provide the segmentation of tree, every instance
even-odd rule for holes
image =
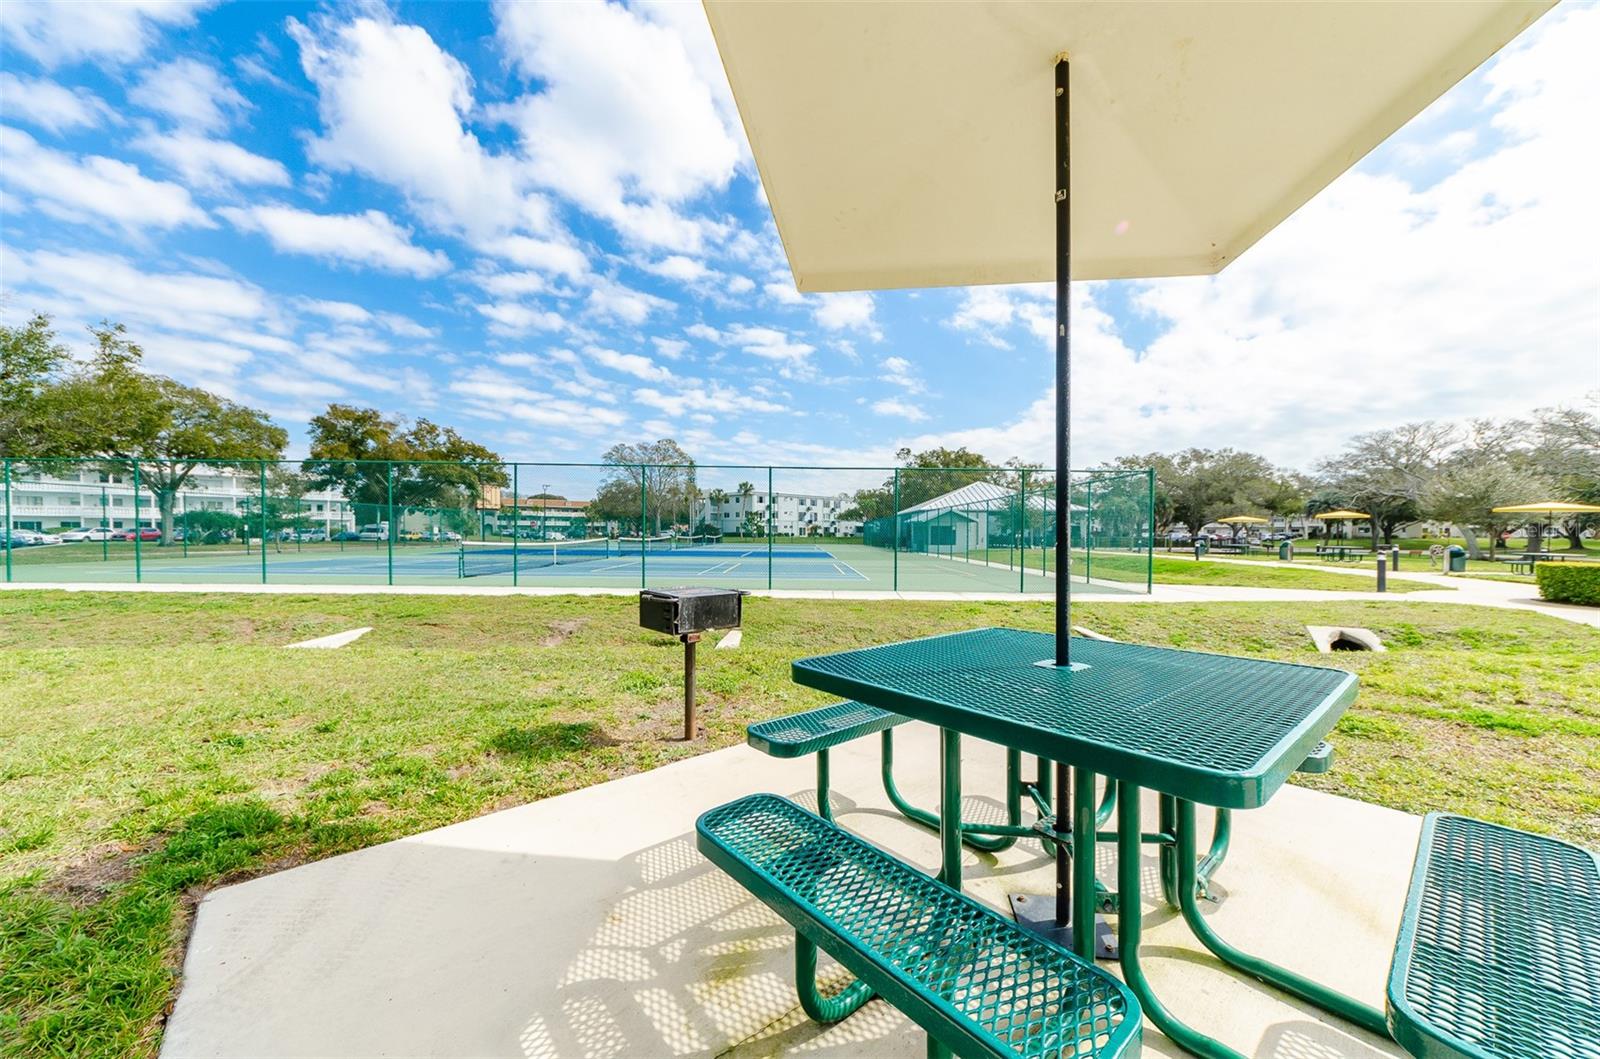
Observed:
[[[619,483],[631,491],[634,518],[642,511],[648,527],[640,533],[661,532],[662,526],[677,523],[677,514],[684,513],[684,524],[691,522],[698,497],[695,461],[672,439],[661,439],[653,443],[612,445],[601,457],[610,466],[602,482],[600,493],[620,502]]]
[[[1228,448],[1213,450],[1192,448],[1170,455],[1156,453],[1123,457],[1111,465],[1119,469],[1154,467],[1157,477],[1158,509],[1163,506],[1162,493],[1170,505],[1171,523],[1181,522],[1196,534],[1215,517],[1238,512],[1231,509],[1265,508],[1274,497],[1280,499],[1285,476],[1262,457]]]
[[[1344,498],[1347,505],[1373,515],[1374,531],[1381,534],[1385,544],[1391,543],[1396,527],[1420,518],[1422,496],[1436,476],[1445,453],[1459,440],[1459,431],[1454,426],[1425,420],[1355,436],[1339,455],[1321,462],[1317,467],[1324,481]]]
[[[1535,410],[1533,421],[1535,444],[1528,456],[1532,467],[1550,477],[1558,495],[1552,498],[1600,505],[1600,414],[1581,408],[1558,407]],[[1584,546],[1582,532],[1600,526],[1600,516],[1589,514],[1566,517],[1560,524],[1570,548],[1581,550]],[[1600,410],[1600,397],[1590,403]]]
[[[51,433],[60,440],[45,447],[60,451],[66,439],[74,439],[79,452],[106,458],[108,469],[135,471],[140,485],[154,494],[161,522],[161,546],[172,544],[176,498],[200,467],[233,470],[280,457],[288,436],[263,413],[173,380],[140,372],[143,349],[129,338],[123,325],[104,323],[90,329],[97,345],[89,364],[56,386],[47,400],[52,418]]]
[[[59,455],[59,446],[66,439],[50,427],[49,400],[68,360],[68,351],[57,339],[47,315],[35,314],[26,325],[14,327],[0,324],[0,457]]]
[[[977,481],[989,481],[1015,489],[1014,477],[991,466],[985,457],[964,447],[953,449],[940,447],[913,454],[909,448],[898,449],[895,458],[902,468],[886,478],[881,486],[857,490],[853,495],[853,505],[839,514],[842,519],[867,521],[893,516],[898,512],[933,499]]]
[[[441,521],[460,531],[471,528],[470,510],[481,504],[485,486],[508,486],[510,480],[496,451],[422,418],[410,423],[401,417],[387,417],[377,410],[334,403],[310,421],[310,458],[301,466],[314,488],[336,488],[354,505],[367,506],[375,521],[390,521],[388,512],[416,508],[441,512]]]
[[[1434,517],[1451,523],[1464,541],[1470,558],[1483,557],[1474,530],[1483,528],[1493,535],[1507,520],[1491,511],[1494,507],[1522,502],[1518,499],[1546,494],[1552,487],[1549,479],[1531,470],[1525,452],[1517,447],[1527,435],[1527,424],[1516,421],[1473,420],[1462,444],[1446,458],[1423,496],[1423,508]]]

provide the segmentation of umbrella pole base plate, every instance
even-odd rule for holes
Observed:
[[[1074,926],[1057,924],[1054,917],[1054,899],[1045,895],[1016,893],[1007,895],[1014,919],[1019,927],[1043,937],[1071,950],[1074,936]],[[1094,918],[1095,958],[1101,960],[1118,960],[1120,951],[1110,927],[1100,916]]]

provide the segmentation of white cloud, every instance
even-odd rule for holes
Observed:
[[[653,337],[651,341],[662,356],[672,360],[678,360],[687,352],[689,345],[684,341],[659,337]]]
[[[684,283],[693,283],[716,273],[712,270],[708,269],[703,262],[683,255],[670,255],[662,260],[644,265],[644,270],[653,274]]]
[[[1054,331],[1054,304],[1052,290],[1042,284],[1014,287],[978,287],[965,289],[960,307],[948,322],[954,328],[972,333],[986,343],[1002,349],[1011,348],[1011,342],[1003,336],[1014,326],[1023,326],[1036,337],[1049,339]]]
[[[588,271],[588,259],[580,248],[568,242],[520,235],[513,235],[484,242],[481,247],[486,251],[523,267],[576,279],[582,278]]]
[[[588,310],[597,315],[616,319],[623,322],[636,325],[644,322],[652,312],[663,311],[672,308],[673,302],[631,288],[612,280],[597,278],[587,300]]]
[[[628,354],[600,347],[590,347],[585,350],[586,356],[604,367],[648,381],[664,381],[672,378],[671,372],[653,362],[647,357],[636,354]]]
[[[764,284],[763,289],[768,296],[781,304],[797,306],[805,303],[806,299],[798,290],[792,282],[785,279],[772,281]]]
[[[897,398],[889,398],[876,401],[870,406],[876,414],[898,417],[913,421],[922,421],[928,418],[927,414],[919,407],[907,401]]]
[[[372,267],[387,271],[405,273],[422,278],[436,276],[450,269],[450,261],[442,252],[425,249],[411,242],[411,233],[375,209],[356,214],[320,214],[284,206],[257,206],[248,208],[222,207],[217,211],[241,230],[263,233],[279,252],[306,254],[326,260]]]
[[[722,342],[722,336],[719,331],[703,323],[696,323],[685,328],[685,333],[693,337],[712,342]]]
[[[915,375],[913,366],[907,359],[897,356],[890,356],[882,360],[881,365],[883,369],[880,379],[900,387],[913,394],[924,392],[925,387],[921,380]]]
[[[854,330],[866,333],[878,340],[882,338],[882,333],[877,326],[874,316],[875,304],[872,294],[867,292],[819,294],[814,301],[813,315],[818,325],[828,330]]]
[[[384,18],[360,17],[342,24],[330,19],[316,19],[311,26],[289,19],[289,32],[299,45],[304,73],[316,85],[323,133],[307,145],[311,159],[332,169],[364,174],[401,190],[427,223],[442,230],[461,231],[480,241],[517,228],[547,233],[552,227],[548,204],[539,195],[527,193],[518,159],[489,151],[463,121],[474,109],[471,78],[465,66],[440,48],[422,27],[396,24]]]
[[[561,331],[567,326],[565,319],[557,313],[512,302],[494,302],[475,305],[476,310],[491,321],[491,331],[503,335],[519,335],[534,331]]]
[[[371,312],[364,307],[350,302],[306,298],[299,300],[297,304],[302,310],[340,323],[355,324],[369,323],[373,318]]]
[[[131,231],[146,228],[164,229],[188,225],[214,227],[214,222],[194,204],[187,190],[176,184],[146,178],[135,165],[103,156],[77,157],[42,146],[24,131],[0,125],[0,156],[7,160],[0,179],[33,196],[36,205],[55,216],[79,222],[95,217],[108,219]]]
[[[287,169],[279,162],[248,151],[234,143],[185,132],[160,134],[150,131],[136,139],[132,146],[160,159],[181,175],[190,187],[213,190],[233,185],[244,185],[288,187],[291,182]]]
[[[697,251],[716,222],[680,215],[675,208],[708,190],[725,188],[744,152],[729,111],[721,104],[701,58],[691,58],[689,45],[676,27],[646,18],[618,4],[499,4],[495,7],[498,36],[515,69],[541,83],[543,89],[501,109],[518,128],[535,177],[591,213],[611,221],[629,240],[689,252]]]
[[[785,332],[774,328],[739,324],[730,329],[722,339],[726,342],[735,345],[747,353],[762,359],[783,362],[795,368],[805,365],[816,348],[811,345],[795,341]]]
[[[550,283],[544,275],[531,271],[519,271],[517,272],[484,272],[476,275],[473,280],[488,293],[502,299],[514,299],[520,297],[544,293],[550,289]]]
[[[114,111],[101,99],[83,87],[68,88],[44,78],[26,78],[0,70],[0,110],[10,119],[19,120],[56,133],[83,128],[94,128],[119,120]]]
[[[80,326],[107,318],[126,323],[146,349],[146,363],[155,371],[212,382],[231,373],[251,358],[251,348],[273,348],[282,336],[260,332],[283,327],[266,294],[257,286],[234,279],[189,272],[145,271],[124,257],[99,253],[0,249],[0,274],[31,310],[53,314],[61,334],[70,340],[81,334]]]
[[[165,115],[182,127],[199,132],[213,132],[226,128],[237,114],[248,108],[249,103],[216,69],[193,58],[179,58],[147,71],[128,92],[129,102]]]
[[[188,25],[206,4],[177,2],[170,0],[123,0],[113,3],[63,3],[58,0],[8,0],[0,5],[0,33],[9,48],[17,49],[47,67],[87,59],[102,59],[123,63],[140,57],[153,43],[165,27]]]

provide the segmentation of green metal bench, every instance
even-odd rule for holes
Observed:
[[[829,752],[831,748],[864,736],[886,731],[909,720],[903,716],[858,702],[847,701],[748,726],[747,744],[770,756],[787,759],[816,754],[818,812],[825,820],[833,821],[829,795],[830,771]]]
[[[697,822],[697,843],[705,856],[796,928],[796,987],[805,1013],[819,1022],[839,1022],[877,994],[928,1032],[928,1055],[1099,1058],[1139,1055],[1142,1015],[1133,994],[1115,977],[783,798],[759,793],[706,812]],[[818,947],[831,955],[857,979],[834,996],[822,997],[815,980]]]
[[[1419,1059],[1600,1059],[1600,860],[1595,854],[1558,840],[1450,814],[1430,814],[1425,820],[1398,938],[1387,991],[1387,1023],[1396,1042]]]
[[[788,759],[816,753],[818,813],[831,822],[829,750],[852,740],[881,732],[881,773],[884,789],[893,806],[914,823],[937,830],[937,814],[912,804],[900,792],[893,778],[894,754],[893,729],[909,718],[856,701],[845,701],[747,727],[747,744],[773,757]],[[1021,826],[1021,799],[1026,788],[1020,779],[1020,753],[1007,751],[1007,825],[963,824],[963,841],[973,849],[994,853],[1010,847],[1025,830]]]

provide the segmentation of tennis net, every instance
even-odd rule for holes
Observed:
[[[460,576],[464,578],[547,568],[555,566],[598,561],[611,555],[613,542],[604,537],[583,540],[527,542],[514,545],[495,542],[462,542],[460,554]]]
[[[615,550],[614,554],[623,555],[637,555],[660,552],[667,552],[674,549],[674,538],[669,535],[646,537],[619,537],[611,542]]]

